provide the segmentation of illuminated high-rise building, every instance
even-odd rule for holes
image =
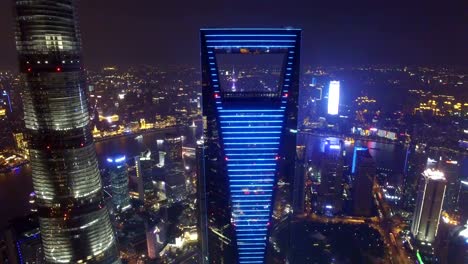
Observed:
[[[170,162],[177,162],[182,160],[182,138],[183,137],[172,134],[167,134],[165,137],[164,143],[166,152],[166,159]]]
[[[112,157],[107,158],[108,165],[110,173],[112,203],[117,212],[125,211],[130,208],[130,204],[129,187],[128,188],[129,181],[126,164],[126,157],[122,155],[118,156]]]
[[[326,141],[320,161],[320,177],[321,181],[318,190],[318,198],[320,209],[324,214],[334,214],[342,210],[342,195],[343,191],[342,184],[344,160],[342,154],[342,148],[341,144],[337,144],[334,142]]]
[[[134,157],[135,162],[136,176],[138,196],[139,200],[147,205],[149,202],[149,198],[152,198],[154,195],[155,189],[154,191],[153,183],[152,170],[154,161],[151,157],[152,153],[150,150],[146,150],[139,155]]]
[[[201,249],[204,263],[287,263],[291,242],[277,237],[279,232],[289,232],[292,210],[296,146],[301,30],[289,28],[283,29],[201,29],[202,88],[203,98],[203,117],[204,123],[203,174],[200,178],[201,192],[200,204],[201,218]],[[236,76],[236,89],[232,91],[232,82],[231,75],[225,72],[232,70],[232,64],[243,61],[235,72],[249,72]],[[269,70],[261,70],[257,68],[241,69],[250,65],[262,64],[276,67]]]
[[[433,243],[437,234],[446,188],[446,180],[444,175],[441,171],[430,169],[426,169],[421,176],[423,176],[419,185],[419,189],[417,195],[417,200],[411,228],[411,232],[417,241],[427,244]]]
[[[21,1],[14,1],[16,12],[16,43],[23,89],[24,119],[29,143],[33,185],[35,193],[44,255],[46,263],[120,263],[114,235],[106,206],[103,199],[100,175],[93,140],[90,129],[87,96],[85,88],[81,52],[80,33],[78,27],[74,0],[41,0]]]
[[[328,114],[331,115],[336,115],[339,113],[339,109],[340,89],[340,82],[338,81],[331,81],[329,85],[328,98]]]

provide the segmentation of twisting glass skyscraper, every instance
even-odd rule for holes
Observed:
[[[34,190],[36,194],[41,233],[45,258],[48,263],[120,263],[117,248],[107,209],[103,200],[100,177],[92,135],[90,134],[88,105],[82,66],[80,35],[77,24],[76,11],[73,0],[34,0],[22,1],[14,1],[16,12],[16,44],[19,55],[20,71],[23,85],[24,119],[29,138]]]
[[[201,29],[201,48],[204,136],[204,171],[200,178],[200,183],[202,253],[204,263],[286,263],[290,236],[288,232],[293,203],[292,198],[296,145],[300,46],[301,30],[286,28],[284,29]]]

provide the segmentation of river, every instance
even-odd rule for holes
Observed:
[[[31,169],[29,164],[22,167],[10,173],[0,174],[0,231],[7,224],[9,219],[29,213],[29,195],[32,191]],[[135,135],[113,138],[102,141],[96,142],[96,150],[100,166],[103,166],[107,157],[114,154],[125,154],[130,159],[148,148],[156,149],[156,139],[162,139],[166,133],[175,132],[175,130],[163,130],[144,134],[142,139],[135,139]],[[356,141],[355,145],[367,146],[376,162],[378,167],[390,169],[398,173],[402,171],[405,155],[404,147],[399,145],[388,144],[369,141]],[[321,144],[325,138],[321,137],[306,135],[299,135],[298,139],[298,143],[307,145],[307,155],[310,160],[320,151]],[[195,139],[201,135],[200,123],[197,129],[188,128],[184,131],[181,131],[185,138],[185,145],[191,146],[195,143]],[[348,154],[347,157],[351,159],[353,146],[347,146],[346,150]]]

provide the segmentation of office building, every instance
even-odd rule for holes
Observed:
[[[411,232],[415,239],[420,242],[424,242],[425,244],[429,244],[433,243],[437,234],[446,187],[446,180],[444,174],[440,171],[432,169],[427,169],[423,172],[419,187],[417,197],[416,205],[411,228]]]
[[[103,200],[101,182],[93,139],[90,131],[87,95],[81,55],[81,43],[74,0],[59,0],[53,1],[43,0],[21,1],[13,1],[16,12],[16,44],[19,57],[19,67],[23,89],[24,121],[27,132],[32,173],[33,187],[35,191],[44,256],[47,263],[120,263],[114,235],[107,210]]]
[[[328,114],[331,115],[336,115],[339,113],[339,109],[340,89],[340,82],[338,81],[331,81],[329,85],[328,100]]]
[[[187,194],[186,187],[186,174],[184,170],[181,162],[175,162],[174,165],[164,171],[164,181],[160,183],[161,187],[159,192],[164,193],[170,203],[179,202],[186,198]],[[163,190],[164,187],[164,192],[162,192]]]
[[[367,148],[359,147],[355,147],[353,156],[352,171],[354,177],[353,188],[353,206],[354,214],[358,216],[371,216],[373,211],[373,185],[376,174],[376,165],[374,161]]]
[[[153,166],[154,162],[151,156],[152,154],[150,150],[146,150],[139,155],[134,157],[135,162],[136,176],[138,196],[140,201],[148,205],[149,199],[154,196],[153,177],[152,179],[153,171]]]
[[[149,258],[154,260],[160,258],[159,254],[167,243],[167,223],[160,219],[157,223],[146,223],[146,235],[148,255]]]
[[[166,159],[170,162],[177,162],[182,160],[182,138],[183,137],[172,134],[167,134],[165,137],[164,143],[166,152]]]
[[[43,258],[39,227],[39,223],[36,215],[32,214],[27,216],[18,218],[11,220],[9,225],[6,229],[4,234],[6,243],[6,248],[8,260],[8,263],[15,264],[32,263],[30,264],[39,263],[43,263]]]
[[[343,171],[344,161],[342,155],[342,146],[339,144],[333,143],[328,140],[325,142],[324,151],[321,156],[319,168],[320,172],[320,185],[318,189],[318,200],[320,212],[327,215],[334,215],[342,210],[342,195],[343,191],[342,184]]]
[[[305,185],[307,169],[307,163],[306,146],[302,145],[296,147],[296,163],[295,172],[296,174],[294,184],[295,184],[294,188],[293,203],[293,207],[294,213],[300,214],[305,211],[305,199],[306,187]]]
[[[111,187],[112,203],[116,212],[121,212],[126,210],[131,207],[130,203],[129,186],[129,179],[127,171],[126,158],[124,155],[120,155],[116,156],[107,158],[108,165],[110,174]]]
[[[461,223],[465,223],[468,222],[468,179],[463,179],[462,181],[461,179],[459,201],[458,199],[459,204],[458,206],[460,214],[460,219]]]
[[[442,259],[441,263],[445,264],[460,263],[468,263],[468,222],[466,225],[455,228],[452,233],[448,245],[448,252],[446,261]]]
[[[458,211],[459,201],[459,196],[461,185],[461,175],[462,177],[461,169],[461,165],[455,160],[448,160],[442,159],[437,164],[437,168],[443,172],[447,183],[445,196],[443,204],[443,210],[452,213]]]
[[[157,166],[161,168],[165,166],[165,160],[166,152],[162,151],[159,151],[158,154],[159,154],[158,159],[159,157]]]
[[[203,113],[204,125],[203,174],[200,178],[201,190],[200,206],[201,216],[201,249],[204,263],[286,263],[291,243],[277,237],[279,232],[288,232],[289,224],[292,213],[292,191],[294,185],[296,146],[301,30],[289,28],[282,29],[201,29],[202,92],[203,96]],[[260,71],[254,68],[242,69],[246,65],[259,65],[270,65],[272,71]],[[232,74],[233,64],[237,64],[236,68],[235,89],[232,88]]]

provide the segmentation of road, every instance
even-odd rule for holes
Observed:
[[[382,214],[379,220],[378,225],[378,229],[384,239],[387,246],[388,251],[390,254],[389,259],[391,263],[400,264],[409,264],[414,263],[411,258],[408,254],[399,235],[400,231],[399,223],[394,217],[390,206],[386,201],[379,185],[375,183],[374,186],[374,197],[378,210]]]
[[[399,223],[394,218],[390,207],[383,197],[380,186],[376,184],[374,186],[374,198],[378,208],[379,213],[379,217],[366,217],[344,216],[327,217],[311,213],[310,214],[304,213],[295,217],[295,221],[302,220],[321,223],[346,224],[366,224],[373,228],[379,232],[386,246],[387,258],[386,260],[388,264],[410,264],[414,263],[403,246],[403,243],[399,235],[400,231]]]

